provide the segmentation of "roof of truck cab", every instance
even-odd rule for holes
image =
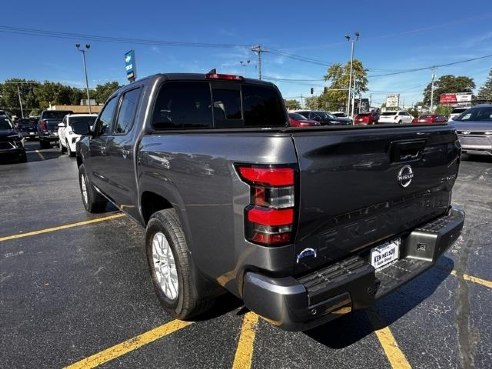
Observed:
[[[128,85],[136,84],[149,80],[162,79],[172,81],[177,80],[190,81],[201,81],[210,80],[212,81],[217,80],[221,81],[222,79],[208,79],[207,74],[195,73],[159,73],[139,79]],[[274,86],[274,83],[264,81],[257,79],[248,78],[241,76],[244,79],[240,81],[228,80],[223,80],[224,81],[237,82],[241,82]],[[226,74],[224,73],[216,73],[219,74]]]

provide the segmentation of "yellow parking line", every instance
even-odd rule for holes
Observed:
[[[232,369],[247,369],[251,368],[252,362],[253,349],[256,333],[256,328],[259,318],[259,316],[252,312],[248,312],[244,316],[240,335],[237,347],[233,364]]]
[[[42,160],[47,160],[45,158],[39,150],[35,150],[35,151]]]
[[[463,279],[468,281],[482,285],[489,288],[492,288],[492,282],[487,280],[486,280],[476,277],[467,274],[463,274]],[[456,270],[452,270],[451,273],[451,275],[458,277]]]
[[[118,344],[105,350],[84,359],[68,366],[64,369],[87,368],[94,368],[102,364],[115,359],[163,337],[182,329],[193,323],[176,320],[174,320],[128,340]]]
[[[24,233],[2,237],[0,237],[0,242],[9,240],[22,238],[29,237],[41,234],[53,232],[71,228],[102,222],[119,218],[126,216],[120,213],[108,216],[80,222],[49,228],[43,229],[41,230]]]
[[[404,354],[399,347],[390,329],[386,326],[383,328],[376,328],[385,324],[380,323],[380,319],[374,312],[369,315],[370,322],[371,321],[376,335],[387,357],[390,364],[393,369],[411,369],[410,365]]]

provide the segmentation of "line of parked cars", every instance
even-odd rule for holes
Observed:
[[[345,113],[338,112],[334,113],[330,113],[322,110],[295,110],[289,113],[289,122],[291,126],[296,127],[316,126],[323,125],[321,126],[332,125],[352,125],[352,119],[345,115]],[[317,124],[313,123],[317,121]],[[302,125],[299,124],[302,122]]]
[[[24,144],[25,140],[23,136],[13,123],[8,115],[4,111],[0,111],[0,157],[10,159],[17,159],[21,162],[27,162],[27,157]]]
[[[67,152],[69,156],[74,156],[76,144],[82,136],[88,134],[90,128],[97,118],[97,114],[76,114],[71,111],[63,110],[46,110],[42,112],[39,118],[33,117],[17,119],[14,123],[10,116],[2,110],[0,110],[0,157],[4,158],[17,159],[21,162],[27,162],[27,157],[25,147],[25,140],[39,139],[40,147],[45,149],[57,144],[61,153]]]

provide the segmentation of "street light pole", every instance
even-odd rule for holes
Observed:
[[[354,48],[355,42],[358,41],[360,35],[359,32],[355,32],[355,40],[350,37],[349,35],[345,35],[345,39],[346,38],[348,42],[351,42],[351,50],[350,65],[349,84],[347,102],[346,111],[347,109],[347,115],[351,116],[350,112],[350,108],[351,102],[352,100],[352,115],[353,113],[354,105],[352,97],[352,90],[353,68]],[[355,85],[355,77],[354,79],[354,87]]]
[[[86,63],[86,58],[85,53],[89,50],[90,46],[90,44],[86,44],[85,47],[85,49],[81,49],[80,46],[80,44],[75,44],[76,48],[81,52],[82,52],[83,58],[83,64],[85,77],[86,87],[87,98],[89,109],[89,113],[92,113],[91,106],[89,90],[88,79]]]

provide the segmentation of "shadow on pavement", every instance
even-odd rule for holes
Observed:
[[[444,256],[440,258],[436,266],[425,272],[397,290],[377,301],[373,308],[366,311],[356,311],[326,324],[305,332],[309,337],[331,348],[338,349],[347,347],[355,343],[376,330],[386,327],[390,325],[416,307],[431,295],[448,276],[453,268],[454,264],[453,260]]]

